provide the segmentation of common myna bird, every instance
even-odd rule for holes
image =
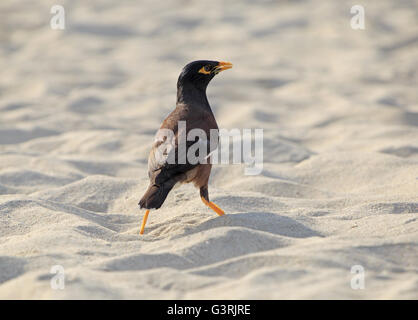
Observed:
[[[232,68],[232,64],[228,62],[222,62],[203,60],[188,63],[183,69],[178,79],[177,86],[177,100],[175,110],[171,112],[163,122],[157,134],[148,158],[148,174],[150,182],[149,186],[139,203],[140,208],[147,209],[143,218],[140,234],[143,234],[150,209],[157,209],[161,207],[170,191],[176,184],[193,182],[196,187],[200,189],[200,195],[204,204],[213,210],[219,215],[224,215],[224,211],[215,204],[209,200],[208,183],[211,170],[210,155],[211,149],[206,157],[207,161],[189,161],[188,151],[195,142],[203,143],[207,146],[216,145],[218,141],[211,144],[211,130],[218,130],[217,124],[206,95],[206,89],[209,83],[215,75],[224,70]],[[180,141],[180,137],[185,137],[193,129],[202,129],[206,134],[206,141],[201,141],[197,138],[193,141],[186,141],[184,148]],[[161,154],[161,147],[171,143],[171,148],[168,153],[166,148]],[[174,133],[171,141],[166,134],[167,129]],[[175,163],[167,160],[168,154],[174,155]],[[178,124],[182,122],[186,124],[185,128]],[[177,161],[181,156],[184,161]]]

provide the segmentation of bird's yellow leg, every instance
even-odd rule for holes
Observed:
[[[145,226],[147,221],[150,210],[146,210],[145,215],[144,215],[140,231],[141,236],[144,232]]]
[[[225,214],[224,211],[215,204],[212,202],[208,201],[203,197],[201,197],[202,200],[204,204],[210,208],[214,211],[220,216],[224,215]]]

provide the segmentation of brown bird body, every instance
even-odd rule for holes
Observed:
[[[224,62],[208,61],[196,61],[187,65],[180,74],[177,86],[177,100],[176,107],[163,122],[157,134],[148,158],[148,173],[150,181],[149,187],[139,202],[140,207],[148,209],[144,217],[140,233],[143,233],[150,209],[157,209],[161,207],[171,189],[178,183],[193,183],[200,191],[200,195],[204,203],[220,215],[225,214],[222,210],[209,200],[208,185],[211,168],[210,158],[205,162],[194,163],[186,156],[190,147],[197,142],[206,144],[207,154],[217,147],[217,136],[215,141],[211,141],[211,130],[217,130],[218,126],[206,96],[206,87],[212,78],[221,71],[231,68],[232,64]],[[167,158],[161,157],[161,146],[167,144],[166,130],[170,130],[174,136],[171,143],[172,151],[176,163],[168,163]],[[185,147],[183,151],[179,146],[180,137],[186,137],[192,129],[198,129],[206,133],[206,141],[201,141],[197,138],[193,141],[185,141]],[[184,162],[178,161],[180,155],[184,158]],[[186,125],[180,127],[181,121]],[[185,152],[182,156],[181,152]]]

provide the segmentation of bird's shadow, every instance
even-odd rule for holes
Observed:
[[[243,213],[229,214],[202,222],[201,224],[186,228],[184,233],[175,236],[172,238],[178,238],[211,229],[223,227],[243,227],[249,229],[271,233],[271,234],[294,238],[322,237],[321,234],[307,227],[301,223],[291,218],[268,212],[247,212]]]
[[[0,270],[1,268],[0,277],[0,284],[1,284],[14,278],[18,277],[24,273],[25,269],[26,261],[22,258],[15,257],[9,256],[0,256]]]
[[[247,212],[226,215],[207,220],[199,224],[195,224],[182,229],[181,233],[170,237],[169,241],[174,242],[188,236],[204,231],[213,230],[217,228],[230,228],[225,234],[212,238],[205,236],[187,242],[187,249],[173,252],[140,253],[111,259],[102,263],[99,268],[106,271],[121,271],[144,270],[159,268],[173,268],[179,270],[186,270],[206,266],[232,258],[241,257],[253,253],[277,249],[288,245],[288,240],[277,237],[304,238],[321,235],[293,219],[268,212]],[[265,232],[265,235],[257,234],[254,230]]]

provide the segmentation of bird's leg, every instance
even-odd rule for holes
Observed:
[[[144,215],[140,231],[141,236],[144,232],[145,227],[147,220],[150,210],[146,210],[145,215]]]
[[[206,205],[213,210],[220,216],[224,215],[225,214],[223,210],[220,208],[214,203],[206,200],[205,198],[201,197],[201,198],[205,205]]]
[[[224,215],[225,214],[224,211],[215,204],[214,203],[209,201],[208,191],[207,186],[205,186],[200,188],[200,192],[201,198],[204,204],[210,208],[214,211],[220,216]]]

